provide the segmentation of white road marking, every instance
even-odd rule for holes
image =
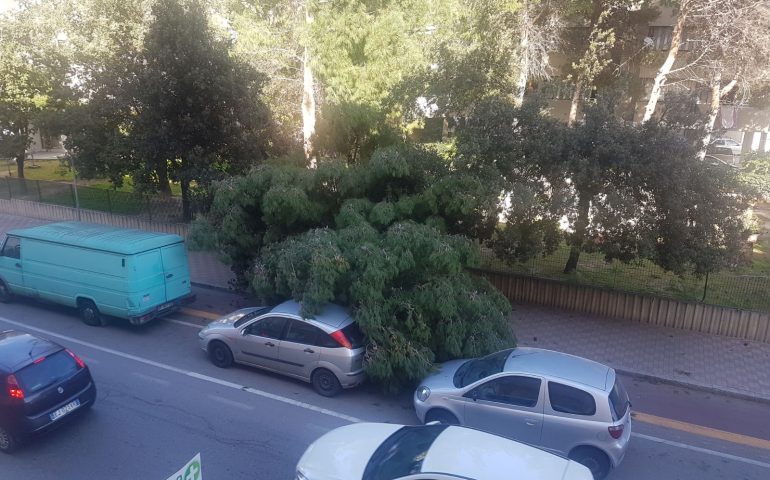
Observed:
[[[145,380],[162,385],[167,386],[171,383],[170,382],[156,377],[137,372],[132,372],[132,375]]]
[[[166,318],[163,320],[173,323],[190,327],[200,330],[204,327],[200,325],[171,318]]]
[[[24,330],[30,330],[47,336],[56,338],[106,353],[183,375],[246,392],[302,408],[345,420],[352,423],[358,423],[364,420],[338,412],[264,391],[212,377],[195,372],[182,369],[134,355],[94,344],[15,321],[0,316],[0,321],[16,326]]]
[[[660,438],[643,434],[636,433],[632,433],[632,436],[646,440],[666,445],[685,449],[697,452],[715,456],[726,459],[749,464],[770,469],[770,463],[763,462],[747,458],[721,452],[704,448],[694,446],[678,442],[667,440]]]
[[[254,410],[254,407],[251,406],[244,403],[239,402],[231,400],[215,395],[208,395],[208,397],[214,400],[225,404],[231,406],[245,410]]]

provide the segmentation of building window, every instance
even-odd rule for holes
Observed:
[[[656,50],[668,50],[671,46],[673,30],[673,27],[669,26],[651,26],[649,30],[648,37],[652,39],[652,47]]]

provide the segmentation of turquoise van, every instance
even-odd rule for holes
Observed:
[[[0,251],[0,301],[9,302],[15,295],[32,297],[77,308],[82,320],[89,325],[104,325],[104,315],[126,319],[132,324],[139,325],[176,310],[180,305],[193,301],[186,251],[183,238],[177,235],[157,233],[77,222],[63,222],[9,231]]]

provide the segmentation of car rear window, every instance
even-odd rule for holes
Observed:
[[[459,367],[453,378],[454,387],[460,388],[464,387],[479,380],[502,371],[509,356],[513,349],[507,349],[487,356],[467,361]]]
[[[73,375],[78,369],[77,364],[73,358],[62,350],[46,357],[42,360],[27,366],[20,370],[14,373],[17,380],[24,391],[29,394],[34,393]]]
[[[554,382],[548,382],[549,400],[554,411],[577,415],[590,416],[595,414],[596,410],[596,404],[593,395],[580,389]]]
[[[610,404],[615,416],[615,420],[619,420],[624,417],[630,404],[628,395],[619,379],[616,378],[614,386],[609,396]]]
[[[364,346],[365,342],[365,338],[359,327],[357,323],[352,323],[342,329],[342,331],[354,349]]]
[[[433,442],[449,425],[429,425],[427,426],[409,426],[399,429],[389,437],[377,448],[365,468],[362,480],[390,480],[420,472],[422,464]]]

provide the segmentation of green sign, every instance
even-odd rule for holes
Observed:
[[[167,480],[202,480],[201,459],[200,452],[197,455],[178,471],[168,478]]]

